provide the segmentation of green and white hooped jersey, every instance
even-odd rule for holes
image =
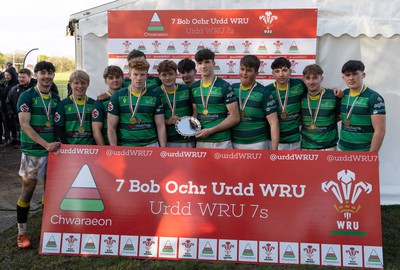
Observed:
[[[131,123],[132,113],[129,99],[132,99],[132,110],[135,111],[137,101],[138,97],[130,93],[129,88],[123,88],[112,95],[108,107],[108,113],[119,116],[118,130],[119,128],[118,137],[118,145],[131,146],[145,146],[149,144],[157,142],[158,140],[154,118],[155,115],[164,114],[164,109],[161,100],[161,92],[153,88],[145,90],[145,93],[141,97],[139,105],[134,117],[137,121],[135,123]]]
[[[207,106],[208,114],[206,115],[203,114],[204,107],[202,101],[200,87],[201,80],[196,81],[192,86],[191,91],[192,102],[197,105],[197,109],[198,119],[201,123],[202,129],[207,128],[211,128],[217,125],[223,121],[227,116],[228,111],[226,105],[231,103],[236,102],[236,97],[232,87],[229,83],[222,79],[217,77],[212,89],[208,102]],[[231,140],[231,130],[229,129],[216,133],[215,133],[204,139],[197,139],[197,141],[204,142],[221,142]],[[210,87],[202,87],[205,102],[210,91]]]
[[[39,92],[33,87],[20,94],[22,95],[18,98],[17,109],[18,113],[23,112],[27,112],[31,114],[30,122],[30,126],[35,130],[38,135],[48,142],[55,142],[54,127],[54,115],[57,106],[60,101],[59,96],[53,93],[49,94],[42,94],[43,100],[47,109],[50,106],[49,116],[51,126],[46,126],[47,119],[46,110],[43,105]],[[27,155],[39,157],[48,155],[48,151],[40,145],[34,141],[21,129],[20,133],[21,145],[21,152]]]
[[[301,132],[302,138],[301,145],[302,149],[313,149],[315,150],[328,148],[336,146],[338,139],[337,116],[340,110],[340,104],[341,100],[335,96],[332,89],[322,89],[322,96],[315,124],[314,129],[310,126],[315,116],[319,101],[320,95],[313,97],[308,97],[307,93],[304,94],[302,101],[302,109],[301,113],[302,117],[302,125]],[[308,104],[308,99],[310,103],[310,108]],[[312,114],[310,114],[310,109]]]
[[[239,144],[251,144],[256,143],[270,139],[270,127],[266,118],[269,114],[277,112],[277,105],[275,100],[269,90],[268,90],[262,85],[256,82],[256,84],[251,93],[246,103],[245,102],[248,96],[250,89],[242,90],[242,95],[240,95],[240,82],[232,85],[238,100],[238,106],[240,107],[239,97],[241,96],[242,100],[242,106],[245,105],[244,110],[244,115],[241,119],[239,124],[232,128],[232,142]]]
[[[385,115],[386,113],[384,99],[375,91],[365,86],[364,90],[359,95],[358,100],[356,96],[351,96],[349,89],[344,90],[344,97],[342,98],[340,110],[342,119],[342,125],[340,133],[339,148],[343,151],[369,151],[374,131],[371,120],[371,116],[376,115]],[[347,117],[349,111],[355,100],[355,104],[349,118],[350,120],[350,124],[346,126],[343,122]]]
[[[108,106],[110,99],[111,98],[108,98],[104,100],[96,100],[93,107],[92,116],[92,122],[98,122],[103,123],[102,132],[103,137],[106,145],[109,145],[109,142],[107,132],[107,128],[108,124],[107,120]]]
[[[306,86],[304,84],[302,80],[290,78],[289,83],[289,90],[287,102],[285,109],[288,113],[285,119],[282,119],[282,109],[278,100],[280,98],[283,105],[287,89],[283,90],[279,90],[279,97],[276,90],[275,83],[270,84],[265,88],[270,91],[276,101],[277,101],[279,122],[280,128],[280,136],[279,143],[294,143],[300,141],[300,121],[301,103],[303,95],[306,90]]]
[[[193,112],[193,108],[192,103],[190,96],[190,89],[187,85],[177,84],[175,99],[176,104],[174,110],[174,114],[180,117],[187,116],[191,116]],[[186,139],[179,134],[176,130],[174,125],[166,125],[167,137],[167,142],[185,143],[189,142],[194,141],[194,137]],[[161,91],[161,100],[163,104],[164,110],[164,114],[166,120],[172,117],[172,111],[165,93],[159,86],[155,91]],[[171,106],[174,106],[174,93],[168,93],[168,97],[170,102],[171,102]]]
[[[93,98],[86,97],[86,102],[84,102],[84,98],[80,99],[75,99],[78,110],[77,111],[71,95],[61,101],[58,105],[56,110],[55,117],[55,125],[65,127],[65,134],[68,144],[92,145],[96,143],[95,142],[93,135],[91,123],[93,106],[95,102]],[[79,132],[81,123],[79,118],[83,116],[84,111],[84,117],[82,122],[83,132]],[[83,110],[85,107],[85,111]]]

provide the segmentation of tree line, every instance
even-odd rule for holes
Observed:
[[[39,55],[38,61],[47,61],[52,62],[56,69],[56,72],[67,72],[75,70],[75,61],[73,57],[61,56],[53,56]],[[5,70],[7,62],[13,62],[15,67],[17,71],[23,68],[23,63],[25,56],[28,52],[21,51],[17,51],[13,53],[15,54],[9,53],[0,53],[0,70]]]

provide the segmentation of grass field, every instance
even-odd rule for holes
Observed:
[[[70,74],[70,72],[65,72],[61,73],[56,73],[55,77],[54,82],[57,86],[59,90],[59,94],[61,99],[67,97],[67,86]]]
[[[49,269],[53,270],[60,269],[77,269],[81,270],[86,269],[132,269],[149,270],[166,269],[189,270],[197,269],[214,270],[228,270],[233,269],[244,270],[279,269],[338,269],[331,267],[299,266],[252,265],[248,264],[220,263],[214,263],[195,261],[170,261],[138,259],[103,257],[85,257],[38,255],[41,220],[42,212],[40,211],[30,216],[29,224],[33,247],[26,250],[19,250],[16,246],[16,225],[0,234],[1,239],[0,244],[0,269]],[[396,270],[400,269],[400,205],[382,206],[382,220],[383,240],[384,266],[386,270]],[[343,269],[358,269],[356,268],[340,268]]]

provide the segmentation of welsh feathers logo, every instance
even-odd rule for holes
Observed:
[[[125,48],[124,53],[129,53],[130,51],[130,47],[132,44],[129,40],[125,40],[122,44],[124,47]]]
[[[357,181],[355,173],[349,170],[343,170],[337,173],[337,181],[331,181],[333,180],[323,182],[321,187],[324,192],[331,191],[335,196],[339,203],[338,204],[334,204],[334,208],[340,213],[344,213],[344,218],[349,219],[351,215],[357,213],[361,207],[361,205],[356,203],[358,198],[362,193],[369,194],[372,192],[372,185],[366,182],[361,181]]]
[[[84,164],[76,177],[66,193],[60,205],[60,209],[64,211],[72,211],[95,212],[102,212],[104,209],[104,204],[99,191],[96,185],[95,181],[91,172],[88,165]]]
[[[276,20],[278,20],[278,16],[274,15],[273,14],[271,11],[266,11],[264,15],[259,16],[259,20],[263,21],[265,29],[263,33],[263,35],[273,35],[272,29],[273,25],[273,22]]]

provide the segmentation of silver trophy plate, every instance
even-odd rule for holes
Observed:
[[[196,118],[189,116],[186,116],[182,117],[175,123],[175,127],[177,131],[180,135],[188,137],[193,136],[198,132],[201,130],[201,126],[200,122]]]

